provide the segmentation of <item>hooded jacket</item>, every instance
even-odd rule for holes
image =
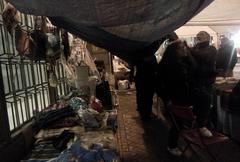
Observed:
[[[198,43],[192,50],[192,55],[196,62],[196,68],[193,70],[192,79],[194,85],[198,84],[199,85],[203,85],[207,86],[211,85],[215,82],[216,74],[216,59],[217,51],[215,47],[210,45],[209,46],[209,42],[200,42],[202,43]]]
[[[234,44],[228,43],[223,45],[219,48],[217,56],[217,61],[216,63],[217,69],[222,69],[223,71],[232,70],[233,70],[234,67],[237,62],[237,52],[233,45]]]

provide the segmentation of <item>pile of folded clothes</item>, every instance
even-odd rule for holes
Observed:
[[[50,106],[35,117],[35,129],[39,130],[35,137],[35,142],[32,150],[26,158],[21,162],[68,162],[72,161],[91,162],[97,162],[101,161],[110,162],[114,162],[118,161],[118,152],[114,134],[117,129],[117,110],[105,110],[101,105],[96,102],[90,104],[80,97],[75,95],[69,95],[61,98],[58,103]]]

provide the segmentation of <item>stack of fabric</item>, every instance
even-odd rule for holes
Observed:
[[[100,103],[94,101],[94,104],[89,104],[82,98],[77,95],[72,93],[72,95],[62,96],[60,101],[58,103],[51,106],[36,116],[35,121],[35,128],[39,130],[35,137],[35,142],[32,150],[23,162],[45,162],[50,161],[55,162],[66,161],[66,162],[78,160],[79,161],[93,162],[98,161],[115,162],[118,158],[117,148],[114,135],[117,129],[117,110],[104,110]]]

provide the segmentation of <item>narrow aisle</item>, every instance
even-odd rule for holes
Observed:
[[[132,94],[128,94],[124,92],[119,93],[119,97],[118,118],[119,122],[118,135],[118,139],[120,151],[121,159],[122,157],[123,162],[168,162],[172,161],[177,162],[177,159],[168,159],[170,158],[166,152],[167,138],[167,128],[165,124],[159,120],[155,120],[146,124],[142,123],[139,118],[136,109],[136,102],[135,91],[131,91]]]
[[[152,121],[144,124],[140,120],[138,114],[136,110],[136,102],[135,91],[131,91],[131,94],[124,92],[119,93],[118,122],[119,127],[117,135],[118,139],[119,149],[122,162],[184,162],[202,162],[207,160],[211,161],[205,153],[196,148],[197,154],[196,156],[191,156],[188,152],[188,157],[183,158],[181,157],[174,157],[170,155],[166,152],[168,124],[158,119]],[[228,142],[212,144],[209,148],[211,151],[219,161],[224,162],[236,162],[237,159],[239,159],[239,153],[240,147],[230,140]]]

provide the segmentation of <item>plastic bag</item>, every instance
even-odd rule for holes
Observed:
[[[120,90],[124,90],[129,89],[130,85],[129,87],[129,81],[127,80],[119,80],[118,83],[118,89]]]
[[[72,86],[73,87],[75,87],[75,83],[76,77],[75,72],[73,68],[67,64],[66,60],[63,54],[60,56],[60,62],[63,66],[66,72],[67,80],[68,80],[68,84]]]

